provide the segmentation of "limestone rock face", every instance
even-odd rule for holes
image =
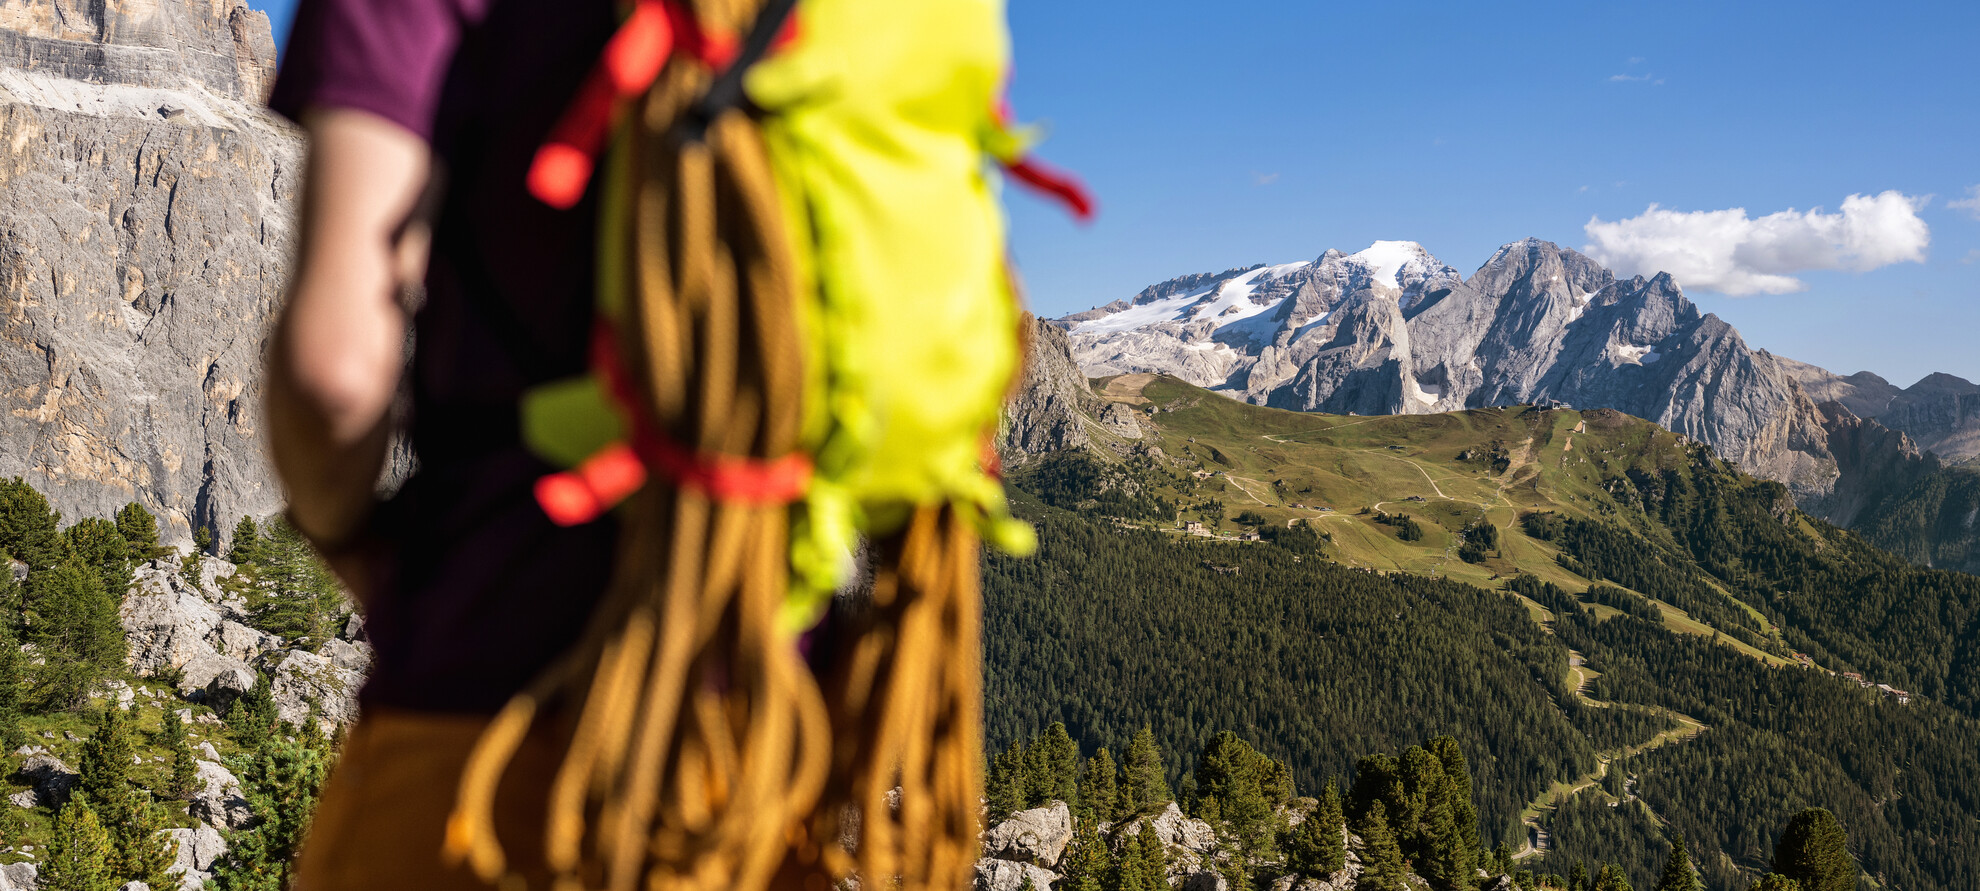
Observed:
[[[1835,490],[1827,497],[1806,506],[1811,512],[1843,527],[1852,526],[1865,509],[1890,496],[1901,493],[1944,466],[1937,456],[1921,450],[1905,433],[1888,428],[1877,421],[1860,418],[1842,402],[1826,402],[1820,407],[1829,436],[1829,445],[1841,468],[1841,478]]]
[[[1909,436],[1920,448],[1932,452],[1951,465],[1980,460],[1980,385],[1943,373],[1930,374],[1907,388],[1899,388],[1867,370],[1843,377],[1811,364],[1782,360],[1810,396],[1820,402],[1837,401],[1859,418],[1872,420]]]
[[[1176,803],[1171,802],[1155,817],[1137,821],[1121,829],[1122,837],[1135,837],[1145,825],[1150,827],[1160,841],[1169,846],[1186,849],[1200,855],[1210,853],[1215,846],[1216,840],[1213,828],[1205,821],[1184,816]]]
[[[1668,275],[1621,280],[1583,254],[1530,238],[1504,247],[1467,279],[1411,242],[1382,242],[1353,255],[1330,251],[1312,262],[1239,270],[1150,289],[1134,299],[1062,319],[1075,360],[1090,375],[1163,372],[1256,404],[1296,410],[1370,415],[1428,413],[1499,405],[1562,402],[1581,408],[1614,408],[1700,440],[1750,472],[1784,482],[1800,497],[1819,497],[1832,489],[1837,472],[1816,407],[1776,356],[1750,349],[1729,324],[1694,307]]]
[[[165,544],[187,544],[194,524],[226,531],[242,514],[272,514],[282,500],[263,459],[259,366],[266,330],[290,261],[293,206],[302,156],[299,135],[258,108],[274,74],[274,47],[266,17],[240,3],[179,0],[55,0],[0,6],[0,308],[6,314],[0,359],[0,474],[28,478],[67,519],[109,515],[133,500],[157,514]]]
[[[1055,869],[1074,835],[1073,821],[1069,808],[1064,802],[1054,801],[1047,806],[1018,812],[987,830],[982,837],[983,849],[987,856],[997,859],[1032,863]]]
[[[991,858],[977,860],[972,886],[973,891],[1021,891],[1028,877],[1037,891],[1049,891],[1053,882],[1060,880],[1061,876],[1035,865]]]
[[[1090,441],[1084,418],[1101,410],[1101,400],[1094,395],[1083,372],[1074,364],[1064,330],[1027,314],[1024,320],[1029,332],[1029,348],[1024,367],[1024,380],[1007,405],[998,446],[1006,460],[1086,445]]]
[[[0,867],[0,891],[35,891],[38,887],[38,866],[31,862],[21,862]]]

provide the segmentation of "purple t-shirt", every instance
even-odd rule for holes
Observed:
[[[519,444],[516,412],[520,394],[534,384],[583,373],[591,319],[595,210],[591,198],[564,212],[530,198],[523,185],[531,157],[599,54],[615,23],[610,0],[302,0],[269,106],[294,120],[310,107],[357,108],[394,122],[431,143],[446,187],[435,227],[425,303],[416,317],[410,437],[420,468],[399,494],[380,509],[376,522],[394,552],[379,569],[378,594],[366,620],[377,658],[363,697],[365,703],[439,711],[493,712],[576,639],[609,578],[617,529],[610,519],[568,529],[551,524],[532,500],[531,485],[550,469]]]

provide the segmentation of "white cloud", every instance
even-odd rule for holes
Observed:
[[[1647,74],[1640,75],[1616,74],[1609,77],[1609,81],[1614,82],[1634,82],[1647,81],[1651,79],[1651,75]]]
[[[1590,241],[1583,252],[1622,275],[1671,273],[1681,285],[1735,296],[1797,292],[1807,287],[1792,275],[1815,268],[1866,271],[1898,262],[1925,262],[1930,236],[1928,225],[1916,215],[1930,197],[1910,197],[1893,190],[1873,196],[1851,195],[1842,202],[1840,213],[1823,213],[1819,207],[1803,213],[1792,209],[1750,219],[1744,208],[1686,212],[1668,210],[1653,204],[1640,216],[1608,222],[1593,216],[1584,228]]]
[[[1970,216],[1976,219],[1980,219],[1980,185],[1974,185],[1968,189],[1968,198],[1949,201],[1947,207],[1966,210]]]

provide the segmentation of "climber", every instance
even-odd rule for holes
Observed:
[[[290,520],[317,545],[360,602],[378,658],[298,867],[297,888],[819,888],[848,877],[918,889],[960,887],[974,858],[981,783],[978,539],[1021,553],[1031,530],[1007,516],[986,444],[1018,362],[1018,312],[986,159],[1085,218],[1092,204],[1076,183],[1027,157],[1030,138],[1000,111],[1007,52],[1001,4],[990,0],[656,0],[303,0],[270,104],[310,135],[296,273],[269,352],[271,453],[291,499]],[[870,596],[860,605],[834,599],[861,538],[869,544]],[[388,499],[372,494],[388,464],[401,429],[417,467]]]

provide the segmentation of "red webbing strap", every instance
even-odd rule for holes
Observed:
[[[592,366],[624,413],[635,420],[632,444],[620,441],[609,444],[572,469],[539,478],[533,490],[538,503],[553,522],[565,527],[590,522],[626,499],[646,483],[650,473],[657,473],[679,486],[701,492],[718,501],[758,505],[790,503],[803,496],[811,481],[812,465],[808,455],[797,451],[775,459],[698,453],[678,443],[646,423],[631,388],[609,326],[602,321],[593,329]]]
[[[1080,223],[1092,220],[1095,208],[1093,199],[1083,184],[1070,174],[1050,167],[1032,158],[1027,157],[1003,163],[1004,169],[1017,181],[1048,197],[1058,200]]]

